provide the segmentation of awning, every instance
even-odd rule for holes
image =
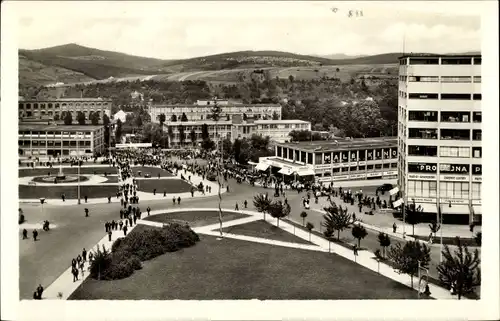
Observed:
[[[315,172],[311,169],[305,169],[297,171],[297,174],[300,176],[304,176],[315,175]]]
[[[482,215],[482,206],[480,205],[473,205],[473,208],[474,214],[481,215]]]
[[[445,214],[470,214],[470,210],[469,205],[453,204],[452,205],[450,208],[449,205],[442,204],[441,207],[442,213]]]
[[[287,175],[291,175],[295,172],[293,171],[289,168],[285,168],[285,167],[281,169],[277,172],[280,174]]]
[[[264,163],[259,163],[256,165],[256,169],[262,171],[266,171],[269,167],[271,165]]]
[[[421,207],[423,212],[426,213],[437,213],[437,205],[434,203],[416,203],[417,208],[419,206]]]

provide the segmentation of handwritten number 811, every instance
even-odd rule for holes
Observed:
[[[349,10],[348,12],[348,16],[349,18],[354,17],[363,17],[363,11],[361,10]],[[337,8],[333,8],[330,10],[334,13],[336,13],[340,10]]]

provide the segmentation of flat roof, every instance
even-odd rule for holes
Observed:
[[[187,107],[198,108],[204,108],[206,107],[211,108],[215,105],[207,105],[189,104],[167,105],[154,104],[150,107],[159,109],[160,108],[183,108]],[[225,107],[281,107],[281,105],[279,104],[238,104],[230,103],[226,105],[220,105],[218,106],[222,108]]]
[[[323,152],[328,151],[333,151],[351,149],[359,149],[371,147],[372,148],[380,148],[384,147],[397,146],[397,137],[377,137],[373,138],[362,138],[349,140],[340,138],[335,141],[308,141],[285,143],[278,143],[275,145],[279,146],[304,150],[310,152],[319,151]]]
[[[85,102],[83,101],[100,102],[112,102],[112,99],[104,98],[58,98],[53,99],[38,99],[18,100],[21,102],[38,102],[42,103],[47,102],[63,102],[74,101],[78,101]]]
[[[23,123],[19,125],[19,131],[26,131],[30,130],[41,131],[95,131],[104,127],[97,125],[61,125],[53,124],[49,125],[45,124],[29,124]]]
[[[442,54],[422,53],[407,53],[409,54],[404,54],[397,59],[400,59],[409,57],[412,58],[416,58],[420,57],[425,58],[438,58],[442,57],[447,58],[479,58],[483,56],[480,54]]]
[[[279,124],[296,123],[308,124],[311,122],[300,120],[255,120],[254,123],[259,124]]]
[[[197,120],[195,121],[178,121],[174,122],[170,121],[167,121],[163,124],[168,125],[201,125],[205,124],[210,125],[215,125],[216,123],[220,125],[229,125],[233,124],[232,120],[226,121],[228,120],[221,120],[217,122],[210,120]],[[296,123],[305,124],[311,123],[306,121],[300,120],[256,120],[252,122],[247,122],[243,121],[240,123],[234,123],[236,125],[250,125],[255,124],[253,125],[266,124],[298,124]]]

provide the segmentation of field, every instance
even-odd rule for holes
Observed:
[[[214,224],[219,222],[219,213],[216,211],[178,211],[180,212],[161,214],[155,215],[143,218],[145,220],[152,221],[156,222],[167,223],[174,221],[182,221],[187,222],[192,227],[204,226]],[[248,217],[249,216],[241,213],[229,212],[223,212],[223,222],[225,222],[237,219]]]
[[[43,186],[19,185],[19,199],[35,199],[39,198],[54,199],[61,199],[61,195],[64,193],[66,199],[77,199],[78,195],[77,189],[77,185],[73,186]],[[105,186],[93,185],[81,185],[80,190],[81,200],[85,195],[89,198],[104,198],[116,196],[116,192],[118,191],[118,187],[109,185]]]
[[[25,169],[19,169],[18,174],[19,172],[19,177],[36,176],[46,176],[49,172],[51,175],[55,175],[60,172],[58,167],[51,168],[47,168]],[[104,175],[105,173],[110,174],[117,174],[117,169],[112,167],[80,167],[80,174],[89,174]],[[75,166],[76,167],[63,168],[63,173],[68,174],[77,174],[79,169]]]
[[[161,177],[172,177],[173,175],[172,173],[163,169],[156,167],[150,167],[147,166],[143,167],[132,167],[132,171],[134,176],[139,179],[145,175],[146,174],[150,174],[152,178],[157,178],[157,177],[159,173]],[[141,176],[138,175],[139,170],[141,172]]]
[[[138,190],[142,192],[152,193],[156,189],[156,194],[162,194],[164,191],[169,194],[172,193],[183,193],[191,191],[192,186],[188,183],[179,179],[157,179],[151,178],[153,179],[145,179],[137,181],[138,186]]]
[[[99,281],[88,279],[68,298],[74,300],[174,300],[252,299],[299,300],[330,299],[417,299],[417,293],[406,286],[379,275],[335,254],[281,247],[230,239],[217,240],[211,236],[200,235],[201,241],[193,247],[160,256],[152,260],[143,263],[143,267],[128,278],[116,281]]]

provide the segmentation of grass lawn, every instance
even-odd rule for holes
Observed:
[[[55,185],[54,182],[55,176],[52,176],[50,180],[46,181],[47,180],[43,180],[47,177],[35,177],[31,180],[38,183],[51,183]],[[88,177],[81,175],[80,176],[80,182],[83,182],[88,181]],[[78,175],[73,176],[75,179],[70,182],[73,183],[73,181],[76,185],[78,181],[76,178]],[[71,183],[69,182],[63,182],[66,183]]]
[[[105,183],[118,183],[118,176],[108,176],[106,177],[107,181],[106,179]]]
[[[191,227],[197,227],[209,225],[214,224],[219,222],[219,213],[216,211],[178,211],[180,212],[161,214],[151,216],[147,216],[143,219],[156,222],[166,223],[174,221],[184,221],[188,222]],[[223,212],[223,222],[225,222],[237,219],[245,218],[249,216],[241,213]],[[147,212],[144,213],[147,215]]]
[[[61,199],[61,194],[65,194],[66,199],[77,199],[77,186],[58,186],[56,184],[53,186],[33,186],[19,185],[19,199],[34,199],[38,198],[55,199]],[[81,198],[83,199],[85,195],[89,198],[103,198],[116,196],[118,188],[117,186],[81,185],[80,190]]]
[[[461,244],[467,245],[469,247],[478,247],[478,246],[475,240],[471,238],[468,238],[460,237]],[[453,237],[443,237],[443,244],[451,245],[455,245],[455,238]],[[427,242],[429,239],[428,237],[425,237],[417,235],[411,235],[415,238],[419,240],[422,240]],[[440,239],[438,231],[438,236],[433,238],[433,243],[438,244],[440,243]]]
[[[200,242],[194,246],[180,251],[163,255],[143,263],[143,267],[127,279],[112,281],[99,281],[88,279],[68,298],[75,300],[137,300],[141,299],[156,300],[169,300],[256,299],[296,300],[317,299],[417,299],[417,292],[399,283],[384,277],[355,263],[334,254],[295,249],[230,239],[217,240],[216,237],[200,235]]]
[[[174,175],[173,174],[163,169],[156,167],[144,167],[140,166],[142,167],[132,167],[132,171],[134,176],[138,178],[144,177],[145,174],[150,174],[152,178],[157,178],[157,177],[159,173],[161,177],[171,177]],[[141,176],[137,176],[139,171],[141,172]]]
[[[51,175],[55,175],[59,173],[59,167],[54,167],[52,168],[47,168],[25,169],[19,169],[18,174],[19,172],[19,177],[34,176],[46,176],[49,172]],[[112,167],[80,167],[80,174],[91,174],[104,175],[105,173],[110,174],[117,174],[117,169]],[[68,168],[63,168],[63,173],[68,174],[77,174],[79,169],[75,166]]]
[[[179,179],[155,179],[153,178],[151,179],[138,180],[138,190],[143,192],[152,193],[156,189],[156,194],[163,194],[164,190],[167,194],[174,193],[183,193],[191,191],[192,186],[188,183]]]
[[[228,227],[223,229],[224,232],[254,237],[265,238],[279,241],[311,245],[315,245],[314,244],[279,228],[263,220],[259,220],[252,222]]]

